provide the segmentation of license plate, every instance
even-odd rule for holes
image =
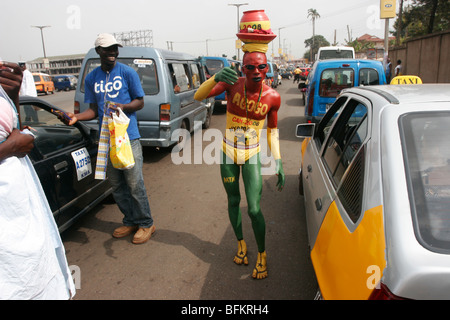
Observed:
[[[83,148],[78,150],[71,153],[72,156],[74,160],[77,173],[77,177],[78,181],[79,181],[85,178],[91,174],[92,172],[91,160],[88,152],[86,148]]]

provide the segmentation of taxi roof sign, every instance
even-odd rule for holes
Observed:
[[[390,83],[391,84],[422,84],[422,81],[420,77],[412,75],[404,75],[402,76],[397,76],[392,79]]]

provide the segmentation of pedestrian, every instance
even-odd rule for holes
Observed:
[[[297,83],[299,83],[300,79],[301,70],[299,66],[298,65],[294,71],[294,78],[293,82],[294,84],[297,80]]]
[[[37,92],[33,75],[27,68],[25,62],[20,62],[18,63],[22,70],[23,76],[19,94],[21,96],[26,96],[37,97]],[[25,121],[32,121],[36,123],[39,121],[38,118],[37,113],[33,106],[29,105],[25,105],[23,106],[25,113]]]
[[[267,263],[267,254],[265,248],[265,223],[260,204],[262,192],[262,182],[259,144],[261,131],[267,118],[267,131],[268,143],[276,164],[277,185],[279,192],[283,188],[285,179],[280,153],[277,123],[277,113],[281,105],[280,95],[272,88],[264,84],[264,80],[268,71],[267,57],[264,50],[246,51],[244,45],[243,70],[245,77],[238,78],[237,74],[232,68],[226,67],[204,82],[195,95],[195,99],[200,101],[206,98],[218,95],[225,91],[227,95],[227,109],[226,134],[223,143],[222,161],[220,166],[222,181],[228,197],[228,211],[230,220],[238,242],[238,249],[234,259],[235,264],[248,264],[247,245],[244,240],[241,219],[239,180],[241,169],[248,206],[248,210],[257,244],[258,250],[256,265],[251,276],[256,279],[263,279],[268,276]]]
[[[402,74],[402,64],[401,66],[402,61],[401,60],[397,60],[397,66],[395,67],[395,71],[394,76],[401,76]]]
[[[57,226],[38,177],[30,160],[27,155],[33,148],[34,137],[25,130],[21,131],[19,127],[20,122],[17,113],[19,105],[19,92],[22,81],[22,71],[17,64],[2,62],[0,66],[0,299],[29,300],[33,299],[52,300],[60,299],[67,300],[73,297],[75,293],[74,283],[67,263],[64,247]]]
[[[389,84],[391,80],[392,68],[392,66],[390,58],[387,58],[386,62],[386,67],[385,71],[387,84]]]
[[[72,125],[77,121],[90,120],[98,117],[101,127],[108,100],[115,104],[108,104],[111,111],[115,112],[119,108],[127,115],[130,120],[127,130],[132,148],[135,164],[133,168],[124,170],[114,168],[108,156],[108,160],[106,174],[113,188],[113,196],[124,217],[122,226],[115,229],[112,237],[121,238],[135,233],[132,241],[135,245],[147,242],[155,231],[153,220],[142,171],[143,161],[142,146],[139,139],[140,135],[137,123],[136,112],[144,107],[144,102],[143,98],[145,94],[142,88],[138,74],[130,67],[117,61],[119,53],[119,47],[123,46],[110,34],[104,33],[99,35],[95,41],[95,49],[100,58],[101,65],[87,75],[85,81],[85,102],[91,105],[86,111],[75,115],[71,113],[67,114],[73,119],[68,123]]]
[[[34,79],[32,73],[27,69],[26,64],[25,62],[20,62],[18,63],[22,70],[23,76],[23,77],[20,90],[20,96],[26,96],[37,97],[37,92]]]

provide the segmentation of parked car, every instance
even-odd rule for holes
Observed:
[[[38,98],[25,96],[20,98],[20,113],[22,125],[29,126],[35,136],[34,147],[29,155],[40,180],[56,222],[61,233],[67,229],[78,218],[87,212],[111,194],[112,190],[108,180],[95,180],[94,175],[98,146],[98,131],[89,128],[79,121],[73,126],[67,126],[57,117],[62,111],[56,107]]]
[[[52,93],[52,95],[55,91],[55,87],[50,75],[43,73],[32,73],[34,80],[37,92],[38,93],[46,93],[44,94]]]
[[[319,123],[306,123],[297,126],[297,136],[304,138],[301,148],[301,168],[299,174],[299,190],[304,196],[309,245],[311,250],[311,258],[318,282],[322,299],[450,299],[450,223],[448,205],[450,201],[450,147],[447,140],[450,133],[450,84],[425,84],[421,85],[393,85],[362,87],[355,87],[344,91]]]
[[[356,86],[366,86],[371,85],[386,84],[386,78],[381,62],[373,60],[337,59],[329,59],[331,60],[316,61],[313,66],[307,78],[306,84],[300,83],[298,88],[303,89],[299,86],[306,86],[306,90],[302,93],[304,98],[305,112],[305,116],[308,122],[318,122],[325,114],[328,109],[334,102],[339,93],[344,89]]]
[[[65,91],[75,90],[76,88],[77,82],[77,78],[73,75],[58,75],[53,77],[53,81],[55,86],[55,89],[58,91],[64,90]]]
[[[196,129],[209,127],[214,107],[214,98],[208,98],[202,101],[195,100],[194,96],[197,90],[206,79],[205,74],[199,59],[185,53],[146,47],[124,47],[119,49],[119,56],[117,61],[133,68],[138,74],[145,94],[144,99],[144,107],[137,112],[137,120],[141,137],[140,141],[143,146],[172,147],[185,138],[177,134],[179,128],[184,132],[192,132]],[[79,80],[75,94],[74,105],[74,113],[82,112],[90,106],[84,102],[85,82],[86,75],[100,65],[100,59],[94,48],[90,49],[84,59],[81,68]],[[103,93],[107,87],[109,99],[114,100],[109,94],[114,95],[114,86],[121,86],[120,79],[111,79],[108,85],[98,84]],[[96,119],[84,122],[90,126],[98,128],[100,122]]]
[[[207,77],[208,78],[214,75],[225,67],[231,67],[237,72],[239,77],[243,76],[242,69],[242,63],[239,61],[231,59],[225,57],[207,56],[202,56],[200,61],[205,68],[206,69]],[[215,103],[215,107],[222,107],[226,108],[227,101],[225,91],[223,93],[214,97]]]

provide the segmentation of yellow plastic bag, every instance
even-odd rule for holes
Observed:
[[[123,113],[123,111],[118,107],[119,115],[113,112],[112,117],[108,117],[108,126],[110,133],[110,158],[114,168],[121,169],[129,169],[134,167],[135,163],[133,155],[129,138],[127,132],[129,122],[129,118]]]

